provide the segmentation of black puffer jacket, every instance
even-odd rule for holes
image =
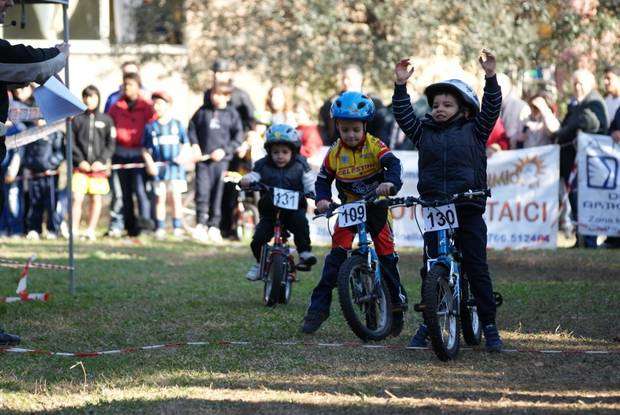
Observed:
[[[400,127],[416,146],[419,152],[419,173],[418,190],[421,196],[427,198],[440,199],[463,191],[487,189],[486,173],[486,145],[489,135],[499,116],[501,105],[501,92],[495,76],[486,79],[481,110],[475,118],[468,120],[462,117],[450,122],[437,123],[428,114],[422,121],[416,117],[405,85],[396,85],[393,96],[394,114]],[[458,203],[463,207],[471,207],[478,211],[484,212],[486,201],[482,198],[473,202]]]
[[[289,190],[298,191],[303,193],[307,191],[304,186],[304,181],[308,182],[312,174],[311,170],[305,158],[297,153],[285,167],[279,168],[274,164],[269,155],[257,161],[254,166],[253,173],[260,175],[260,182],[271,187],[276,187]],[[270,194],[263,194],[259,202],[259,208],[261,211],[269,211],[273,210],[273,202]],[[300,197],[299,209],[304,209],[308,206],[304,197]]]
[[[75,117],[72,121],[72,130],[74,134],[73,159],[73,166],[77,167],[82,161],[86,161],[90,164],[96,161],[106,164],[111,158],[114,152],[115,144],[114,124],[112,120],[108,115],[97,112],[92,112],[88,111]]]

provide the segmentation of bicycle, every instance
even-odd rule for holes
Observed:
[[[322,217],[329,218],[338,214],[340,227],[357,226],[358,247],[349,251],[347,258],[340,268],[337,285],[340,304],[343,315],[352,331],[363,341],[376,341],[385,339],[391,333],[400,333],[404,322],[404,309],[392,310],[392,299],[399,295],[398,287],[393,287],[383,278],[378,256],[368,235],[366,223],[366,207],[368,203],[379,204],[386,207],[394,206],[400,203],[402,199],[389,199],[373,200],[377,197],[373,192],[361,200],[343,205],[332,203],[327,211],[316,215],[314,219]]]
[[[422,312],[425,323],[428,328],[433,350],[440,360],[445,361],[453,359],[457,356],[460,346],[460,329],[462,329],[464,340],[469,345],[479,345],[481,340],[481,326],[475,301],[470,291],[467,276],[461,272],[462,256],[455,243],[455,236],[458,223],[454,202],[481,196],[491,197],[490,189],[462,192],[445,199],[437,201],[428,201],[410,196],[400,200],[405,207],[411,207],[417,204],[423,207],[423,214],[425,221],[425,232],[438,232],[438,257],[427,259],[427,274],[422,283],[422,302],[414,306],[415,311]],[[501,305],[502,299],[500,293],[495,293],[497,306]]]
[[[264,305],[271,307],[280,304],[289,304],[292,292],[292,285],[296,280],[296,272],[298,268],[295,262],[293,254],[295,250],[288,245],[289,232],[284,227],[280,219],[281,209],[297,210],[301,196],[312,198],[311,194],[305,195],[300,192],[278,188],[255,182],[248,187],[248,191],[266,191],[272,195],[276,216],[274,231],[273,244],[266,243],[262,248],[259,266],[259,277],[264,281],[263,298]]]

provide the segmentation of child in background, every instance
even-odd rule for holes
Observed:
[[[246,188],[253,182],[259,182],[272,187],[302,192],[305,196],[313,191],[314,176],[304,157],[299,155],[300,141],[297,133],[292,126],[284,124],[275,124],[266,131],[266,137],[265,148],[268,154],[256,162],[252,172],[244,176],[239,184],[242,188]],[[286,229],[293,233],[296,247],[299,254],[298,270],[309,271],[311,266],[317,263],[316,258],[311,252],[310,232],[306,215],[307,205],[305,198],[300,196],[298,210],[281,210],[280,218]],[[266,193],[260,200],[258,204],[260,220],[256,227],[251,244],[251,248],[256,261],[245,277],[254,282],[260,278],[258,274],[262,247],[274,236],[275,212],[271,193]]]
[[[496,64],[494,55],[483,48],[479,61],[484,72],[486,81],[481,110],[477,96],[470,86],[458,79],[452,79],[427,86],[425,92],[432,109],[421,121],[415,114],[405,85],[415,70],[408,59],[401,60],[395,67],[395,86],[393,100],[395,118],[406,135],[417,147],[419,156],[419,173],[418,190],[421,196],[427,199],[441,199],[449,195],[471,190],[486,190],[486,144],[490,133],[500,115],[502,96],[495,72]],[[456,204],[459,228],[457,242],[462,254],[462,269],[468,275],[485,337],[487,351],[500,352],[503,344],[496,326],[496,306],[486,256],[487,228],[483,218],[486,202],[484,198]],[[437,258],[437,232],[426,232],[424,236],[424,264],[421,270],[422,278],[426,278],[428,258]],[[422,323],[409,344],[413,347],[423,347],[427,345],[428,328]]]
[[[23,235],[24,231],[24,209],[23,180],[16,178],[22,173],[22,161],[24,153],[24,147],[19,147],[15,149],[8,149],[5,157],[0,166],[0,181],[2,188],[2,204],[0,216],[0,236],[7,237],[18,237]],[[18,133],[26,129],[26,126],[21,122],[14,124],[9,120],[6,124],[8,129],[6,133],[7,137]],[[14,101],[10,107],[19,107],[20,103]]]
[[[159,91],[152,94],[153,104],[158,118],[146,126],[144,134],[144,149],[143,156],[145,160],[147,173],[153,177],[156,200],[156,238],[161,239],[165,238],[166,198],[172,203],[173,218],[172,223],[174,236],[183,236],[182,221],[182,194],[187,191],[186,173],[183,164],[183,155],[189,152],[189,142],[184,128],[180,121],[172,118],[171,113],[172,97],[165,92]],[[163,164],[156,165],[155,162]]]
[[[57,170],[64,158],[64,133],[57,131],[44,138],[25,145],[23,167],[28,170],[29,208],[26,219],[27,240],[39,240],[42,232],[43,214],[47,214],[47,239],[56,239],[63,219],[59,211],[58,196],[57,192],[58,178]],[[36,124],[41,127],[45,125],[45,121],[41,119]]]
[[[203,106],[196,111],[189,123],[188,134],[192,149],[197,155],[195,187],[196,218],[197,224],[193,237],[202,242],[222,243],[222,238],[220,228],[222,199],[224,184],[222,178],[234,153],[243,143],[244,132],[242,122],[237,110],[228,105],[232,90],[230,83],[217,83],[208,92],[208,98]]]
[[[73,167],[74,171],[72,183],[73,198],[73,232],[79,236],[79,229],[82,213],[82,205],[87,194],[90,200],[90,207],[87,228],[81,236],[86,240],[92,241],[96,240],[95,230],[101,214],[103,196],[109,193],[108,172],[115,146],[115,130],[113,121],[109,116],[100,112],[100,92],[95,86],[89,85],[82,92],[82,98],[87,108],[85,112],[75,117],[72,121],[72,127],[74,143],[73,148]]]

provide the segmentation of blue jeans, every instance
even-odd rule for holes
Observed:
[[[0,233],[7,236],[16,235],[22,235],[24,232],[24,210],[23,187],[23,182],[21,180],[8,184],[2,184],[2,192],[3,202],[2,211],[0,214]]]

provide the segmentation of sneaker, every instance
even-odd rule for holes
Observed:
[[[301,331],[306,334],[311,334],[317,331],[320,327],[323,322],[328,318],[329,314],[323,313],[312,313],[308,312],[304,318],[302,326]]]
[[[219,244],[223,243],[223,240],[220,229],[216,227],[212,226],[213,227],[209,227],[207,232],[209,238],[212,243]]]
[[[298,270],[303,272],[310,271],[311,267],[317,263],[317,259],[311,252],[307,251],[299,253],[299,262],[296,267],[297,269]]]
[[[185,235],[185,231],[181,228],[174,228],[173,231],[173,236],[176,237],[183,237]]]
[[[96,237],[95,231],[92,229],[88,229],[84,231],[82,235],[82,239],[89,241],[96,241],[97,238]]]
[[[0,347],[5,346],[14,346],[19,344],[21,340],[19,336],[7,333],[0,329]]]
[[[260,265],[258,264],[254,264],[247,273],[246,275],[246,279],[250,281],[256,281],[260,279],[259,271]]]
[[[56,233],[48,232],[45,235],[45,239],[48,240],[57,240],[58,238]]]
[[[68,225],[66,221],[62,221],[60,225],[60,233],[63,239],[69,239],[69,229]]]
[[[495,324],[490,324],[483,327],[483,331],[486,341],[485,345],[488,352],[501,352],[503,347],[503,343],[501,339],[497,328]]]
[[[166,237],[166,233],[165,229],[161,228],[159,229],[157,229],[155,233],[155,239],[160,240],[164,240]]]
[[[32,230],[27,233],[26,238],[27,240],[38,241],[40,238],[38,231]]]
[[[422,348],[428,346],[428,327],[424,324],[420,324],[420,325],[415,334],[410,341],[408,347],[418,347]]]
[[[115,238],[117,239],[122,237],[122,231],[121,229],[113,228],[111,230],[110,228],[107,234],[108,237]]]
[[[202,224],[198,224],[195,228],[192,233],[192,237],[198,241],[204,243],[208,243],[209,241],[209,237],[206,226]]]

